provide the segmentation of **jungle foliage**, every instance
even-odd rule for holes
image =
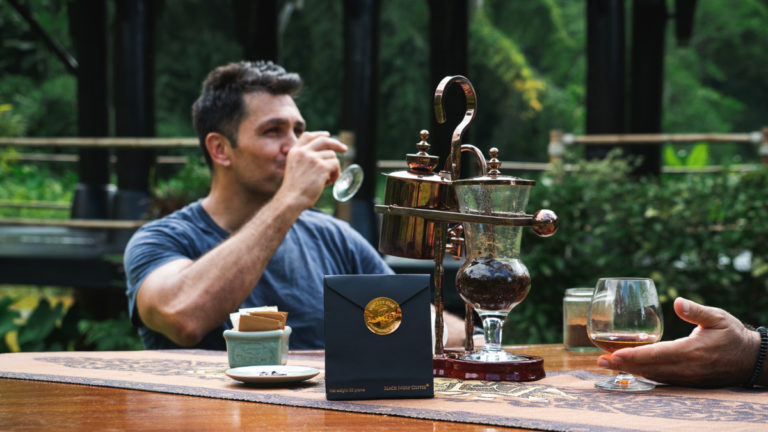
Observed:
[[[768,254],[763,239],[768,213],[765,195],[768,172],[710,174],[631,180],[627,174],[631,162],[615,156],[603,162],[579,162],[578,151],[571,156],[575,172],[560,165],[539,177],[529,208],[554,208],[563,220],[561,231],[550,239],[523,238],[524,258],[535,284],[528,299],[511,314],[506,339],[515,342],[556,342],[559,338],[560,303],[565,287],[594,284],[597,276],[633,270],[634,275],[654,277],[669,313],[671,299],[678,294],[731,310],[744,321],[766,324]],[[482,149],[497,146],[505,160],[547,161],[548,130],[556,128],[575,133],[584,132],[586,65],[586,1],[552,0],[479,0],[471,2],[469,75],[478,93],[478,115],[470,131],[470,141]],[[750,132],[768,125],[768,56],[767,0],[710,0],[697,3],[692,39],[684,47],[674,40],[674,21],[669,21],[665,67],[663,131],[668,132]],[[194,136],[188,113],[206,73],[217,65],[240,60],[243,51],[235,39],[231,9],[216,1],[159,1],[155,65],[156,129],[159,136]],[[381,2],[378,99],[377,159],[400,159],[414,148],[418,131],[430,125],[434,84],[429,82],[428,6],[426,1],[389,0]],[[0,136],[76,136],[76,81],[6,1],[1,3],[0,17]],[[306,84],[298,102],[310,128],[336,131],[340,128],[342,79],[342,10],[340,1],[286,0],[281,3],[280,49],[283,66],[302,74]],[[44,328],[24,330],[27,318],[19,315],[13,299],[0,295],[0,334],[15,333],[22,349],[69,349],[75,336],[91,335],[82,344],[97,348],[137,346],[119,322],[103,323],[42,299],[32,312],[55,318],[35,321]],[[0,199],[70,201],[77,180],[74,166],[20,165],[13,150],[0,149]],[[751,146],[697,144],[664,148],[664,164],[695,166],[755,162],[759,159]],[[158,176],[155,191],[158,215],[170,201],[186,202],[205,192],[205,167],[194,164]],[[67,0],[29,0],[25,2],[48,33],[68,52],[74,52],[68,26]],[[65,212],[24,210],[24,214],[3,211],[6,216],[67,217]],[[669,315],[666,321],[669,335],[684,334],[688,328]],[[9,349],[0,339],[0,350]]]
[[[562,223],[559,231],[551,238],[539,238],[525,229],[521,256],[531,272],[532,286],[528,299],[510,314],[507,336],[509,342],[558,341],[561,334],[562,298],[566,287],[594,286],[598,278],[607,275],[628,275],[651,278],[655,281],[665,315],[665,341],[687,335],[693,327],[675,316],[671,302],[678,296],[724,308],[748,324],[768,322],[768,243],[764,241],[768,226],[768,201],[764,192],[768,186],[768,167],[752,172],[726,172],[714,174],[693,174],[656,179],[641,179],[635,182],[625,181],[633,163],[614,154],[606,160],[589,162],[575,161],[571,171],[561,164],[542,176],[532,191],[529,208],[556,208]]]

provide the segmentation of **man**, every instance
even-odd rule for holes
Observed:
[[[269,62],[241,62],[220,67],[211,72],[204,82],[201,94],[193,106],[193,121],[204,156],[211,170],[211,189],[206,197],[166,217],[147,224],[136,232],[126,247],[125,257],[130,315],[148,349],[190,347],[225,350],[222,331],[229,326],[228,315],[242,307],[276,305],[288,314],[288,323],[293,329],[290,340],[292,349],[323,348],[323,276],[327,274],[387,274],[392,272],[373,248],[349,225],[312,209],[325,186],[333,183],[340,173],[336,152],[344,153],[348,148],[325,132],[307,132],[305,122],[293,99],[302,84],[299,76]]]
[[[680,318],[697,326],[688,337],[635,348],[620,349],[612,354],[602,355],[598,360],[599,366],[640,375],[661,382],[685,386],[712,387],[742,385],[743,384],[768,386],[768,365],[764,365],[766,344],[762,340],[763,336],[758,332],[748,329],[736,318],[722,309],[704,306],[683,298],[677,298],[674,303],[674,310]]]

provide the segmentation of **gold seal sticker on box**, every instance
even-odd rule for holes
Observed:
[[[366,306],[364,312],[364,320],[366,325],[369,330],[378,335],[387,335],[392,333],[398,329],[402,321],[402,312],[398,303],[390,298],[384,297],[377,297],[370,301]]]

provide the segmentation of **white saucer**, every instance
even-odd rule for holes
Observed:
[[[306,380],[319,374],[319,370],[315,368],[301,366],[279,365],[266,365],[264,366],[248,366],[228,369],[225,373],[229,377],[242,382],[249,383],[279,383],[298,382]]]

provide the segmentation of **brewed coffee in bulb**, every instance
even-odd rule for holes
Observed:
[[[457,275],[457,291],[461,297],[479,311],[508,312],[526,298],[531,286],[531,280],[527,270],[518,259],[501,259],[485,257],[471,258],[459,271]]]

